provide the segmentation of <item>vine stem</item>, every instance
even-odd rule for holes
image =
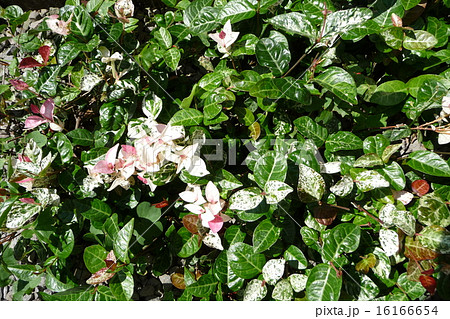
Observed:
[[[352,203],[355,207],[356,208],[360,211],[365,213],[368,216],[375,220],[381,224],[383,224],[383,222],[378,218],[374,216],[365,209],[358,204],[355,204],[353,201]]]

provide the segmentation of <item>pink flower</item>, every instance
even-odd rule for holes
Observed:
[[[206,187],[205,192],[206,200],[202,197],[201,192],[199,194],[199,187],[194,187],[194,191],[192,192],[187,191],[180,193],[180,197],[184,200],[192,204],[186,204],[184,207],[193,213],[199,215],[200,218],[204,227],[210,228],[213,233],[217,233],[221,229],[223,225],[223,219],[219,214],[224,207],[225,201],[220,198],[220,194],[216,186],[210,181],[209,181]]]
[[[67,21],[59,20],[58,19],[59,15],[51,15],[46,21],[48,27],[54,32],[61,35],[68,35],[70,32],[70,22],[71,24],[73,14],[72,14]]]
[[[110,174],[114,172],[115,170],[115,162],[118,150],[119,144],[117,144],[113,147],[106,153],[105,160],[101,160],[93,167],[92,172],[97,173]]]
[[[52,130],[57,131],[61,131],[64,129],[60,125],[55,123],[53,116],[54,110],[55,105],[53,100],[49,97],[43,104],[40,109],[35,105],[31,104],[31,111],[36,114],[39,114],[39,116],[35,115],[32,115],[27,118],[25,122],[25,129],[32,129],[40,125],[45,123],[49,123]]]

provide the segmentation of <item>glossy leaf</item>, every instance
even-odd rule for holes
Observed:
[[[170,124],[174,126],[180,125],[183,126],[189,126],[198,125],[202,123],[203,119],[203,114],[199,111],[195,109],[189,108],[188,109],[184,109],[180,110],[174,114],[170,121]]]
[[[434,47],[439,41],[430,33],[426,31],[420,30],[415,30],[413,31],[407,32],[403,42],[403,48],[410,50],[425,50]]]
[[[444,228],[436,225],[432,225],[424,228],[420,233],[419,238],[419,242],[424,246],[440,254],[450,254],[450,232]]]
[[[86,266],[86,267],[91,273],[95,273],[106,266],[105,259],[108,254],[108,253],[104,248],[99,245],[92,245],[94,246],[89,246],[85,248],[83,256],[84,262]]]
[[[450,212],[445,202],[438,196],[434,193],[431,193],[424,196],[419,199],[419,206],[417,212],[417,217],[418,221],[425,225],[429,226],[434,225],[438,225],[442,227],[447,227],[450,223]]]
[[[336,301],[339,299],[342,283],[342,277],[338,277],[335,270],[330,265],[324,264],[317,264],[311,271],[308,277],[306,288],[306,296],[309,301]]]
[[[271,31],[269,38],[263,38],[256,44],[255,51],[258,61],[261,65],[269,68],[275,76],[279,76],[286,72],[288,68],[291,57],[289,49],[287,40],[282,34],[275,31]]]
[[[264,251],[270,248],[278,239],[282,229],[274,225],[270,220],[267,219],[258,224],[258,225],[255,229],[253,235],[253,248],[255,253],[259,253]]]
[[[313,80],[323,87],[327,89],[341,99],[351,104],[357,104],[357,94],[355,81],[349,73],[343,69],[338,67],[328,67],[325,71],[318,76]]]
[[[398,80],[394,80],[392,81],[388,81],[383,83],[376,88],[371,97],[370,102],[381,105],[386,106],[390,106],[398,104],[407,98],[408,90],[406,84]]]
[[[224,5],[221,9],[217,18],[224,24],[228,19],[233,23],[252,18],[256,14],[256,9],[255,5],[252,1],[246,0],[231,0]]]
[[[256,183],[263,189],[268,181],[279,181],[284,182],[286,177],[287,169],[287,162],[284,156],[278,152],[272,151],[274,152],[269,152],[262,156],[256,163],[254,170],[254,174]]]
[[[301,201],[307,203],[320,201],[325,191],[325,181],[321,175],[311,168],[303,164],[299,164],[299,179],[297,189],[298,194]]]
[[[271,285],[275,285],[282,277],[284,273],[285,267],[285,260],[283,259],[271,259],[265,264],[262,270],[262,274],[264,279],[267,283]]]
[[[263,299],[266,296],[267,292],[267,287],[265,283],[261,280],[257,279],[252,279],[247,285],[244,291],[243,301],[259,301]]]
[[[411,153],[408,157],[407,165],[416,170],[420,172],[435,176],[450,177],[450,168],[449,164],[444,161],[440,156],[433,152],[424,150],[420,150]]]
[[[302,116],[304,117],[297,118],[294,122],[294,124],[298,130],[300,134],[301,134],[306,138],[310,138],[313,140],[317,147],[321,147],[327,139],[328,133],[327,129],[323,127],[318,124],[308,116]]]
[[[134,219],[131,219],[117,234],[113,244],[114,250],[114,252],[117,258],[118,259],[124,262],[128,262],[128,254],[129,244],[133,233],[134,225]]]
[[[285,279],[280,281],[275,285],[273,292],[272,290],[272,298],[278,301],[288,301],[292,299],[293,295],[293,290],[289,280]]]
[[[264,255],[255,253],[253,247],[244,243],[236,243],[231,245],[227,253],[231,268],[235,274],[242,278],[246,279],[250,279],[261,273],[263,267],[265,263],[265,259]]]
[[[229,200],[230,208],[232,210],[239,210],[244,211],[253,209],[257,207],[261,203],[264,198],[260,189],[256,187],[246,188],[247,189],[240,190],[232,195]]]
[[[323,246],[322,257],[326,260],[332,261],[339,257],[339,255],[345,252],[350,253],[354,251],[358,248],[361,234],[361,230],[359,226],[352,224],[339,224],[330,231],[329,235],[325,238]]]
[[[276,16],[269,19],[268,22],[276,28],[291,34],[298,34],[307,38],[314,39],[316,36],[317,31],[306,15],[298,12],[289,12],[291,13],[281,14]]]
[[[326,149],[330,151],[330,152],[334,152],[342,150],[357,150],[363,148],[363,141],[358,137],[352,133],[347,131],[340,131],[328,136],[326,142]]]
[[[297,246],[292,245],[288,247],[284,253],[284,258],[289,265],[297,269],[306,269],[308,265],[308,262],[306,258],[303,253]]]

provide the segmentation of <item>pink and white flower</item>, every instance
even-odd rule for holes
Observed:
[[[72,14],[67,21],[59,20],[58,19],[59,15],[51,15],[46,21],[48,27],[54,32],[61,35],[68,35],[70,32],[70,24],[72,20],[73,14]]]
[[[231,23],[229,19],[225,24],[224,27],[221,32],[216,33],[212,34],[209,34],[209,37],[215,41],[217,43],[219,52],[226,54],[222,57],[226,57],[229,55],[229,51],[231,46],[237,39],[239,35],[239,32],[233,32],[231,28]]]
[[[50,128],[54,131],[62,131],[63,129],[60,123],[55,123],[54,118],[54,109],[55,105],[53,99],[49,98],[43,104],[40,109],[35,105],[31,104],[31,111],[34,113],[40,115],[32,115],[27,118],[25,122],[25,129],[32,129],[42,124],[46,123],[50,123]]]
[[[204,199],[198,186],[194,186],[192,191],[186,191],[179,194],[182,199],[190,203],[183,206],[193,213],[199,215],[203,226],[207,228],[210,228],[213,233],[217,233],[223,226],[223,219],[220,213],[225,205],[225,201],[220,198],[220,194],[216,186],[210,181],[209,181],[205,189],[206,200]]]

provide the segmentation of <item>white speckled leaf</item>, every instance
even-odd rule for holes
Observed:
[[[287,195],[293,191],[292,187],[283,182],[274,180],[273,180],[266,182],[264,189],[265,194],[266,192],[266,200],[268,204],[275,204],[279,202],[284,199]]]
[[[205,245],[211,248],[222,250],[224,249],[222,245],[220,236],[216,233],[213,233],[211,230],[202,240]]]
[[[384,222],[384,226],[389,227],[395,225],[408,235],[412,237],[415,233],[415,228],[416,222],[415,218],[411,212],[407,211],[403,211],[397,210],[393,204],[386,204],[380,211],[379,216],[380,220]]]
[[[31,191],[32,194],[36,196],[39,202],[43,207],[44,208],[47,206],[55,206],[59,205],[60,201],[60,196],[57,194],[56,189],[40,188],[36,188]]]
[[[36,214],[38,214],[42,209],[41,205],[32,204],[28,204],[21,202],[15,202],[13,206],[8,214],[6,222],[6,227],[12,229],[18,228],[22,226],[31,218]]]
[[[272,298],[279,301],[288,301],[292,299],[293,295],[293,290],[289,281],[285,279],[278,282],[275,287],[272,293]]]
[[[320,168],[321,173],[329,174],[333,174],[341,172],[340,171],[341,162],[335,161],[333,162],[321,163]]]
[[[376,255],[377,259],[376,265],[372,269],[377,276],[381,278],[386,279],[389,277],[391,271],[391,267],[389,258],[386,254],[381,248],[377,247],[376,247],[373,252],[374,255]]]
[[[356,175],[355,182],[357,186],[362,192],[366,192],[377,188],[389,187],[389,182],[379,173],[375,171],[371,171],[367,170],[359,173]]]
[[[296,292],[298,292],[303,291],[306,287],[308,276],[304,274],[293,274],[289,276],[288,279],[289,280],[293,290]]]
[[[262,272],[264,279],[267,283],[271,285],[275,285],[278,280],[283,276],[284,272],[285,265],[285,261],[282,257],[281,259],[272,259],[267,262],[264,266],[262,270]]]
[[[264,198],[260,189],[256,187],[252,187],[241,190],[237,192],[232,195],[229,201],[231,210],[239,210],[244,211],[253,209],[257,207],[261,202]]]
[[[380,243],[387,256],[391,256],[395,254],[399,249],[399,240],[398,235],[395,231],[388,229],[380,229],[379,236]]]
[[[299,164],[299,178],[298,185],[297,189],[299,197],[301,201],[307,203],[320,201],[325,191],[325,182],[321,175],[311,168],[303,164]]]
[[[353,184],[354,186],[353,179],[348,175],[344,175],[341,180],[331,187],[330,186],[330,191],[336,195],[342,197],[344,197],[351,193],[353,189]]]
[[[444,228],[436,225],[432,225],[424,228],[420,233],[421,236],[418,236],[420,243],[424,246],[432,250],[441,254],[450,254],[450,232]]]
[[[263,281],[258,279],[254,279],[250,281],[245,289],[243,299],[245,301],[259,301],[263,299],[266,296],[267,292],[267,288]]]

